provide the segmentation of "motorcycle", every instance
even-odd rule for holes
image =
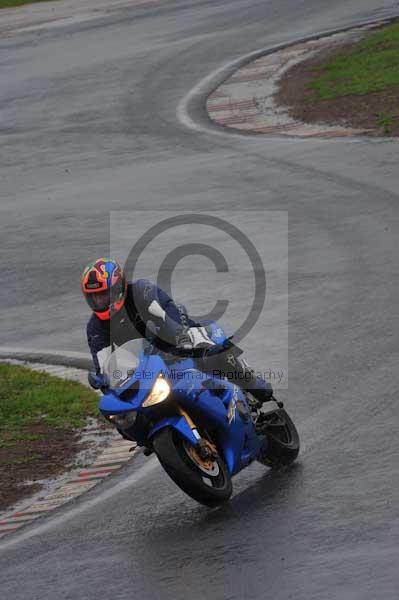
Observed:
[[[103,416],[126,438],[143,447],[146,455],[155,453],[164,470],[183,491],[198,502],[211,507],[217,506],[227,501],[232,493],[232,477],[256,460],[264,465],[275,469],[289,465],[297,458],[300,444],[297,429],[281,403],[272,398],[272,408],[252,411],[250,394],[231,382],[199,370],[194,356],[170,354],[160,351],[147,340],[140,339],[130,341],[113,351],[103,362],[101,379],[90,373],[91,385],[103,388],[99,408]],[[207,328],[211,339],[219,345],[227,341],[226,334],[219,325],[212,323]]]

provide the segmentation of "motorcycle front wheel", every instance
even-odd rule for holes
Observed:
[[[230,475],[224,462],[220,456],[206,460],[202,459],[194,447],[189,444],[172,428],[168,427],[160,431],[153,440],[153,446],[156,454],[163,468],[173,481],[188,495],[200,503],[210,507],[214,507],[223,504],[230,498],[232,491],[232,484]]]

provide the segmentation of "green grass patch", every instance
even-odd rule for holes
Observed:
[[[33,371],[24,367],[5,364],[0,364],[0,444],[13,444],[18,442],[22,436],[17,432],[20,428],[28,426],[33,423],[41,423],[58,428],[82,427],[87,416],[97,416],[98,395],[78,382],[63,380],[42,372]]]
[[[340,54],[315,70],[321,74],[308,87],[314,91],[314,100],[329,100],[350,95],[364,95],[383,91],[394,86],[399,86],[399,23],[395,23],[370,35],[359,43],[348,53]]]
[[[0,9],[3,8],[9,8],[21,6],[26,4],[30,4],[40,2],[51,1],[49,0],[0,0]]]

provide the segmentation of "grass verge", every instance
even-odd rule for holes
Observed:
[[[364,95],[383,91],[399,84],[399,23],[396,23],[374,33],[354,46],[351,52],[339,55],[317,68],[318,76],[309,86],[314,92],[314,100],[328,100],[351,95]]]
[[[34,3],[50,1],[51,0],[0,0],[0,9],[3,8],[11,8]]]
[[[382,135],[399,136],[399,22],[389,25],[369,33],[358,43],[345,43],[337,48],[328,46],[315,55],[295,65],[285,73],[279,83],[279,89],[275,96],[276,104],[287,107],[291,117],[298,121],[319,124],[337,125],[360,130],[370,135]]]
[[[33,371],[25,367],[5,364],[0,364],[0,511],[41,487],[31,483],[52,476],[64,470],[71,462],[78,450],[79,434],[78,430],[85,425],[86,417],[97,415],[98,395],[79,383],[60,379],[42,372]]]
[[[77,382],[64,380],[38,371],[33,371],[25,367],[5,364],[0,364],[0,444],[1,442],[1,432],[5,430],[17,433],[19,429],[37,421],[55,427],[83,427],[86,416],[95,416],[97,412],[98,397],[94,392]]]

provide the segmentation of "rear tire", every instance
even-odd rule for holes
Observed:
[[[260,434],[265,436],[265,441],[257,459],[260,463],[275,469],[287,466],[293,462],[297,457],[300,449],[300,441],[298,432],[292,420],[284,409],[278,409],[270,413],[267,413],[261,427]]]
[[[174,482],[187,494],[198,502],[207,506],[213,507],[223,504],[230,498],[232,491],[231,477],[224,462],[219,456],[215,459],[213,468],[209,471],[202,470],[190,455],[188,445],[174,429],[168,427],[160,431],[153,440],[153,446],[161,465]]]

